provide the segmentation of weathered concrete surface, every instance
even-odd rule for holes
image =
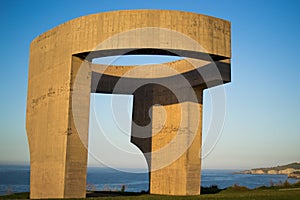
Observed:
[[[223,20],[198,14],[178,11],[137,10],[135,11],[118,11],[95,14],[78,18],[65,23],[39,36],[31,43],[28,86],[26,126],[30,150],[30,162],[31,166],[30,183],[30,197],[34,199],[41,198],[58,198],[85,197],[89,103],[90,92],[126,93],[135,95],[133,115],[132,140],[143,152],[146,158],[150,169],[155,171],[150,172],[150,192],[155,194],[190,195],[199,194],[201,162],[199,158],[201,142],[202,89],[230,81],[230,59],[231,55],[230,36],[230,22]],[[156,66],[145,71],[138,69],[114,66],[99,71],[90,62],[93,57],[112,55],[118,55],[123,53],[132,54],[177,54],[195,59],[207,61],[207,53],[215,61],[220,74],[215,75],[210,62],[195,65],[208,75],[204,79],[184,61],[166,64],[171,69],[175,69],[177,73],[169,71],[164,72]],[[168,163],[170,155],[178,153],[184,148],[188,149],[172,163]],[[186,37],[192,39],[202,47],[186,42]],[[180,80],[183,76],[191,86],[187,88]],[[171,151],[164,152],[164,147],[171,141]],[[149,84],[141,87],[145,82],[146,78],[151,79],[155,84]],[[178,99],[177,94],[187,92],[184,99]],[[172,138],[179,136],[181,142],[173,142]],[[191,97],[191,91],[196,91],[197,99]],[[167,87],[162,87],[160,83],[169,86],[176,86],[171,90]],[[192,137],[188,130],[196,130]],[[152,121],[148,115],[150,108],[152,115]],[[140,139],[139,135],[151,137]],[[143,127],[142,133],[138,126]],[[134,86],[140,86],[134,90]],[[161,153],[155,153],[161,149]],[[162,124],[163,119],[166,123]]]
[[[150,187],[150,193],[158,194],[181,195],[191,195],[200,194],[200,178],[201,160],[200,162],[201,148],[202,116],[202,94],[203,88],[193,88],[197,95],[197,102],[189,101],[184,101],[173,104],[163,103],[163,109],[156,106],[154,106],[152,116],[153,132],[156,133],[152,138],[152,145],[151,168],[155,171],[151,172]],[[166,152],[161,152],[161,148],[165,147],[168,147]],[[183,152],[178,158],[174,156],[179,152]],[[165,123],[161,124],[164,120],[161,120],[165,118]],[[174,143],[174,146],[168,146],[173,143]],[[184,94],[187,96],[190,94]],[[164,100],[169,98],[163,98]]]

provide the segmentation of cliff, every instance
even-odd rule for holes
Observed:
[[[289,178],[295,178],[300,179],[300,162],[295,162],[297,163],[293,163],[285,165],[275,167],[265,168],[258,168],[249,170],[245,170],[237,173],[242,174],[284,174],[288,175]]]

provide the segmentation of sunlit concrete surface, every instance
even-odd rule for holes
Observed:
[[[90,93],[134,94],[131,141],[145,154],[149,169],[149,188],[151,194],[182,195],[196,195],[200,193],[202,110],[203,89],[230,82],[231,34],[229,21],[194,13],[162,10],[133,10],[131,11],[116,11],[85,16],[74,19],[52,29],[34,39],[31,44],[30,55],[26,123],[30,152],[30,195],[31,199],[46,198],[84,198],[86,193],[86,179]],[[141,67],[137,66],[109,66],[92,64],[92,59],[105,56],[123,55],[127,54],[174,55],[184,57],[178,61]]]

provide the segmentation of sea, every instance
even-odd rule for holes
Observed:
[[[131,173],[119,171],[108,168],[99,168],[89,167],[87,174],[87,189],[92,190],[119,191],[125,185],[125,191],[133,192],[149,191],[149,186],[148,173]],[[241,170],[207,170],[203,169],[201,176],[201,186],[206,187],[216,185],[222,189],[236,184],[250,188],[254,188],[262,186],[269,186],[272,184],[280,184],[287,180],[289,183],[294,183],[300,180],[287,178],[287,175],[261,175],[239,174],[233,173]],[[20,192],[28,192],[30,187],[29,186],[30,170],[29,166],[0,165],[0,195],[2,195]]]

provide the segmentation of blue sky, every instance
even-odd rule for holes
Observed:
[[[88,14],[114,10],[135,9],[159,9],[180,10],[194,12],[226,19],[232,22],[232,83],[225,86],[226,94],[226,117],[224,127],[220,138],[214,149],[203,161],[203,168],[247,168],[282,164],[300,160],[300,89],[300,68],[298,59],[300,55],[300,22],[300,1],[268,0],[254,0],[250,1],[236,0],[176,0],[126,1],[122,0],[102,1],[55,0],[51,1],[29,0],[25,1],[19,0],[1,1],[0,14],[1,73],[0,136],[0,163],[4,164],[13,163],[29,163],[29,154],[25,126],[28,62],[30,42],[37,36],[50,29],[68,20]],[[125,160],[114,164],[124,167],[143,167],[144,159],[140,157],[136,161]],[[95,99],[104,103],[110,101],[105,97],[96,96]],[[92,118],[90,129],[97,133],[94,122],[96,118]],[[130,97],[124,99],[124,105],[127,110],[130,103]],[[204,118],[209,115],[209,108],[205,109]],[[207,90],[204,96],[209,103],[209,95]],[[102,118],[97,112],[94,117]],[[108,130],[115,129],[109,125]],[[98,101],[95,106],[101,106]],[[114,154],[111,158],[119,156]],[[126,148],[136,148],[131,146]]]

